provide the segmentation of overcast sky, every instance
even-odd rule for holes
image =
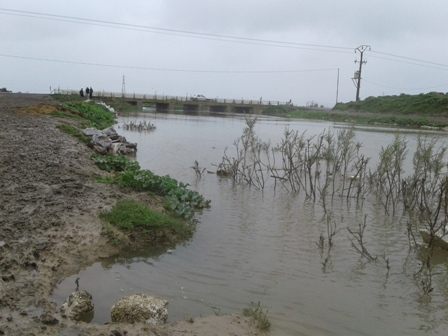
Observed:
[[[1,69],[0,86],[15,91],[48,92],[50,86],[77,90],[88,85],[95,89],[121,92],[122,76],[126,75],[126,92],[167,94],[180,96],[200,94],[210,97],[285,100],[291,99],[298,105],[313,101],[332,107],[336,99],[337,67],[340,71],[339,101],[349,101],[355,99],[355,88],[351,79],[356,68],[354,49],[363,44],[369,44],[372,50],[365,52],[361,98],[376,95],[437,91],[448,92],[448,1],[444,0],[219,0],[92,0],[88,1],[32,0],[0,0],[0,65]],[[307,47],[289,44],[282,47],[251,41],[230,42],[205,36],[195,37],[184,34],[172,34],[124,29],[116,25],[102,26],[6,14],[2,9],[14,9],[122,23],[204,33],[317,45],[331,45],[339,48]],[[5,55],[77,62],[165,69],[225,71],[221,72],[195,72],[161,71],[51,62],[9,57]],[[381,54],[386,53],[433,62],[438,65]],[[231,71],[282,71],[287,72],[253,73],[236,73]]]

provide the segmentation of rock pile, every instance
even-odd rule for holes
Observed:
[[[156,325],[166,323],[168,316],[168,311],[167,309],[168,301],[156,298],[143,294],[137,294],[128,296],[121,299],[111,308],[111,316],[112,322],[119,322],[130,323],[143,322],[149,324]]]
[[[126,138],[119,135],[113,127],[111,127],[101,131],[94,128],[87,128],[82,131],[84,135],[91,139],[89,144],[94,150],[100,154],[134,154],[137,149],[137,144],[127,142]]]

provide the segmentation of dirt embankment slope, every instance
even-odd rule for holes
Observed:
[[[91,152],[86,146],[57,129],[58,120],[36,112],[36,108],[29,108],[40,104],[57,105],[49,96],[17,94],[0,94],[0,335],[110,335],[112,330],[127,331],[127,335],[245,335],[254,334],[245,319],[233,316],[198,320],[193,323],[182,323],[157,329],[141,325],[109,325],[103,326],[71,322],[60,317],[57,306],[50,300],[51,290],[58,281],[103,257],[109,256],[117,252],[102,234],[102,224],[97,216],[100,212],[110,207],[119,199],[125,197],[115,186],[95,183],[95,177],[102,174],[90,159]]]

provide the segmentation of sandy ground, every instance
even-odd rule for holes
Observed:
[[[100,212],[112,206],[118,198],[129,197],[113,186],[95,183],[95,177],[104,174],[96,168],[90,158],[91,152],[87,147],[71,137],[59,131],[55,126],[62,121],[35,112],[34,105],[43,104],[56,105],[49,96],[41,95],[15,94],[0,94],[0,335],[173,335],[221,336],[232,335],[257,335],[247,319],[237,316],[214,316],[198,319],[193,322],[183,322],[158,328],[141,325],[124,325],[120,324],[98,325],[72,322],[59,316],[59,308],[50,299],[52,289],[57,282],[100,259],[117,253],[116,248],[112,246],[102,234],[102,224],[98,218]]]

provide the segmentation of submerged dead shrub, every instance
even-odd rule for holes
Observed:
[[[394,216],[398,203],[400,200],[402,184],[403,165],[407,152],[407,144],[403,137],[396,135],[393,143],[381,149],[378,166],[373,176],[373,186],[377,193],[378,198],[382,204],[387,214],[391,212]]]

